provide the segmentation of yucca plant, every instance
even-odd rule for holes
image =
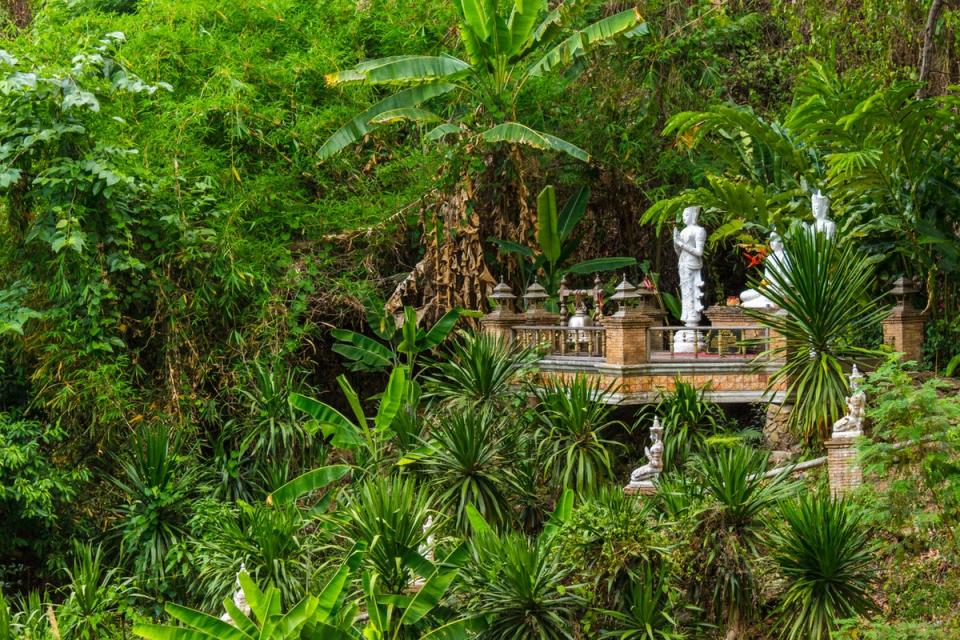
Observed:
[[[389,593],[398,594],[408,587],[414,574],[408,559],[419,555],[419,548],[425,543],[428,533],[425,529],[427,518],[432,514],[432,495],[418,485],[414,478],[395,475],[390,477],[372,477],[357,486],[344,507],[343,533],[354,543],[363,543],[367,548],[363,563],[378,574],[380,584]]]
[[[470,504],[489,521],[499,526],[510,520],[509,489],[514,477],[504,454],[503,437],[498,430],[500,426],[490,411],[481,409],[476,411],[441,414],[431,432],[431,438],[425,445],[429,452],[420,462],[420,467],[426,476],[433,491],[438,509],[451,515],[457,528],[465,530],[469,527],[465,509]]]
[[[615,428],[625,428],[624,423],[612,418],[613,404],[609,402],[610,388],[603,387],[598,379],[579,374],[569,381],[552,380],[537,391],[539,426],[537,432],[538,447],[546,472],[564,488],[572,488],[581,493],[593,493],[608,479],[613,477],[611,452],[622,445],[608,437]]]
[[[115,526],[120,539],[123,556],[138,574],[148,578],[155,588],[160,588],[167,574],[168,554],[185,539],[185,524],[190,508],[190,498],[195,494],[198,469],[182,452],[183,444],[182,435],[166,425],[142,426],[132,437],[129,448],[116,458],[122,475],[109,477],[110,481],[123,493],[125,501],[117,510],[120,517]]]
[[[655,496],[657,508],[660,515],[670,521],[677,521],[689,515],[695,515],[706,499],[704,487],[692,473],[674,471],[664,473],[657,479]]]
[[[131,591],[127,582],[116,579],[117,568],[108,568],[105,563],[101,547],[73,542],[74,560],[65,571],[68,581],[64,588],[67,598],[58,610],[61,628],[65,636],[85,640],[94,640],[110,636],[114,633],[118,615],[116,607]]]
[[[871,597],[876,582],[875,545],[871,544],[868,530],[854,506],[841,498],[833,498],[823,489],[818,492],[808,492],[780,505],[779,518],[771,519],[771,554],[787,585],[779,604],[780,636],[792,640],[828,640],[841,620],[868,613],[876,607]]]
[[[434,364],[426,375],[426,386],[427,394],[449,406],[459,406],[467,410],[479,406],[502,406],[518,396],[517,385],[521,382],[525,370],[536,358],[535,352],[487,333],[462,332],[456,341],[450,345],[448,355]]]
[[[695,385],[678,377],[674,382],[673,390],[663,393],[657,405],[656,410],[664,430],[664,447],[663,462],[665,471],[681,468],[691,454],[701,450],[707,437],[717,431],[723,423],[723,414],[718,405],[705,399],[706,386],[698,389]]]
[[[525,640],[556,640],[573,638],[572,623],[574,612],[585,603],[575,587],[561,586],[569,571],[548,541],[529,538],[521,534],[509,533],[501,535],[485,533],[475,535],[471,540],[471,560],[464,572],[465,592],[469,594],[467,609],[473,615],[483,619],[485,626],[479,637],[492,640],[520,639]]]
[[[297,418],[294,410],[288,402],[288,396],[291,392],[303,388],[303,372],[291,367],[277,356],[267,361],[257,360],[252,363],[243,385],[237,387],[236,392],[243,400],[247,416],[239,425],[240,435],[249,445],[251,455],[267,460],[274,460],[281,456],[285,459],[295,458],[302,454],[304,447],[310,442],[312,435]]]
[[[759,588],[756,565],[762,538],[763,514],[796,490],[785,472],[769,479],[763,478],[767,468],[767,454],[743,446],[704,452],[695,459],[693,467],[697,479],[703,487],[705,502],[695,513],[691,573],[695,577],[690,587],[696,602],[716,623],[726,625],[731,634],[741,633],[757,611]]]
[[[571,143],[517,122],[517,109],[522,92],[531,79],[569,67],[588,52],[619,37],[646,34],[646,26],[635,8],[627,9],[580,29],[571,27],[578,14],[576,3],[561,3],[551,9],[546,0],[453,0],[466,60],[446,54],[441,56],[397,56],[365,61],[350,69],[328,75],[327,84],[340,85],[354,83],[400,89],[356,116],[331,136],[320,149],[320,158],[326,158],[357,142],[379,126],[404,121],[433,124],[426,140],[439,140],[451,134],[467,135],[476,142],[525,144],[536,148],[559,151],[583,161],[590,159],[587,152]],[[457,98],[459,108],[449,110],[447,118],[421,105],[443,95]]]
[[[285,605],[291,605],[304,597],[319,566],[320,546],[316,534],[304,530],[306,520],[294,504],[283,504],[269,506],[263,503],[249,504],[238,502],[235,509],[227,510],[208,525],[201,538],[194,543],[200,594],[207,606],[213,606],[232,591],[236,575],[243,565],[257,581],[277,587]]]
[[[676,607],[676,589],[670,585],[668,576],[662,571],[646,565],[631,583],[622,610],[607,610],[603,613],[616,621],[618,628],[600,632],[600,638],[615,638],[619,640],[679,640],[686,637],[679,629],[679,625],[670,612]]]
[[[810,441],[826,439],[830,427],[842,414],[849,387],[845,371],[856,359],[881,355],[880,351],[860,346],[862,336],[876,330],[888,311],[878,298],[872,296],[875,286],[873,263],[853,242],[838,242],[798,224],[783,241],[789,264],[771,269],[768,282],[755,282],[754,286],[783,312],[746,309],[747,313],[782,336],[783,341],[767,351],[770,356],[785,358],[784,365],[770,377],[770,388],[785,382],[793,404],[789,419],[794,430]]]

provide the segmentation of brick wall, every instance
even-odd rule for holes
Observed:
[[[828,440],[824,444],[827,449],[829,481],[831,492],[835,496],[842,495],[862,485],[862,471],[859,464],[856,440],[852,438],[839,438]]]

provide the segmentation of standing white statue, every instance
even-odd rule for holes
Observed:
[[[637,468],[631,474],[629,487],[635,487],[653,488],[653,483],[659,476],[663,467],[662,461],[663,455],[662,428],[659,417],[655,417],[654,423],[650,429],[651,445],[644,449],[647,460],[647,464]]]
[[[811,204],[814,218],[813,222],[808,224],[808,228],[813,230],[816,233],[823,233],[829,239],[833,239],[836,231],[836,223],[829,218],[829,213],[830,199],[818,190],[811,196]]]
[[[782,240],[777,233],[773,232],[770,237],[771,254],[764,261],[764,283],[772,289],[771,283],[775,281],[775,274],[779,274],[781,281],[786,279],[786,271],[789,266],[789,260],[784,248]],[[759,291],[752,289],[747,289],[740,294],[741,306],[745,308],[770,309],[777,307],[774,303]]]
[[[862,435],[865,416],[866,395],[860,388],[860,383],[863,378],[855,364],[849,378],[850,382],[851,394],[846,400],[847,414],[835,422],[832,427],[832,438],[854,438]]]
[[[703,265],[702,258],[707,237],[706,230],[697,224],[701,207],[691,206],[683,210],[683,221],[686,226],[681,230],[673,229],[673,241],[675,250],[678,256],[678,269],[680,282],[682,305],[681,321],[688,327],[695,327],[700,323],[703,306],[701,299],[703,283],[701,270]]]

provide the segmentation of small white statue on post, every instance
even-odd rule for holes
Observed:
[[[863,377],[855,364],[849,378],[850,382],[851,395],[846,398],[847,414],[835,422],[832,427],[832,438],[836,439],[843,438],[854,438],[863,435],[863,427],[865,416],[866,395],[860,387]]]
[[[681,230],[673,229],[673,244],[678,257],[678,271],[680,282],[682,309],[681,320],[687,328],[697,327],[701,321],[703,306],[702,299],[704,282],[702,277],[703,255],[707,237],[706,230],[697,224],[701,208],[697,206],[691,206],[683,210],[683,220],[685,227]],[[697,331],[680,331],[675,335],[674,352],[696,352]]]
[[[654,489],[654,482],[658,479],[663,467],[663,446],[662,437],[663,429],[660,423],[659,417],[655,417],[654,423],[650,429],[651,445],[644,449],[647,460],[646,464],[634,470],[631,474],[630,481],[627,486],[627,490],[635,490],[642,493],[652,493]]]

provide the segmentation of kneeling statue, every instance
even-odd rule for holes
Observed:
[[[851,394],[846,400],[847,414],[835,422],[832,427],[832,438],[852,438],[861,436],[865,417],[866,395],[859,387],[860,383],[863,378],[855,364],[850,377]]]
[[[637,485],[641,483],[651,483],[658,478],[663,468],[662,460],[663,454],[663,443],[661,438],[663,430],[658,417],[656,417],[653,425],[650,430],[651,436],[651,445],[644,450],[648,463],[634,470],[631,474],[630,481],[630,485]]]

